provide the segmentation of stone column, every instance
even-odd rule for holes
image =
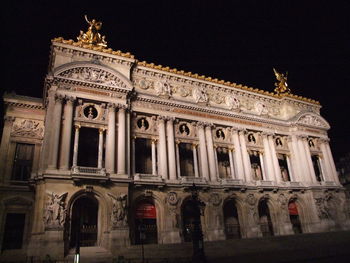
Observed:
[[[317,182],[315,173],[311,157],[311,155],[309,147],[307,140],[307,137],[303,137],[302,139],[303,147],[304,145],[304,150],[306,157],[306,162],[309,168],[310,181],[313,182]]]
[[[167,134],[168,158],[169,178],[171,180],[175,180],[177,179],[176,172],[176,159],[175,146],[174,127],[173,125],[174,121],[175,118],[169,117],[167,120]]]
[[[105,160],[105,164],[106,172],[111,174],[115,173],[115,121],[115,111],[116,105],[109,102],[108,107],[108,124],[106,138],[106,147]]]
[[[100,128],[99,131],[99,137],[98,154],[98,168],[100,169],[104,168],[102,167],[103,157],[103,141],[104,133],[104,129]]]
[[[152,139],[151,142],[152,159],[152,175],[157,175],[157,168],[156,151],[156,141],[157,141],[156,139]]]
[[[263,152],[259,151],[259,157],[261,165],[262,174],[262,178],[264,178],[261,180],[266,180],[266,175],[265,166],[263,158]]]
[[[118,145],[117,166],[117,173],[122,175],[126,174],[126,124],[126,115],[125,109],[127,108],[123,105],[120,105],[118,113]]]
[[[133,136],[131,141],[131,145],[132,159],[131,166],[132,174],[135,174],[136,172],[135,160],[137,152],[136,154],[135,149],[135,142],[136,138],[137,137]],[[153,160],[151,161],[153,162]],[[153,163],[151,164],[153,165]]]
[[[201,162],[201,173],[203,178],[207,180],[209,180],[209,179],[208,158],[207,153],[205,138],[204,123],[200,122],[198,122],[197,127],[198,127],[199,145],[200,154]]]
[[[215,169],[217,178],[219,178],[219,169],[218,164],[217,149],[218,148],[215,144],[214,146],[214,150],[215,164]]]
[[[180,160],[179,147],[180,141],[177,140],[175,143],[176,143],[176,160],[177,170],[177,174],[178,178],[181,178],[181,173]]]
[[[240,143],[239,141],[239,137],[237,129],[232,128],[231,130],[232,132],[232,137],[235,151],[233,152],[234,154],[235,170],[235,174],[237,178],[237,179],[241,179],[243,181],[245,176],[243,175],[245,174],[244,170],[243,161]]]
[[[164,179],[168,179],[168,173],[167,156],[166,141],[165,122],[165,117],[159,116],[158,119],[159,139],[159,164],[160,162],[159,172],[162,178]]]
[[[51,145],[50,160],[48,168],[51,169],[57,169],[58,153],[59,148],[60,132],[61,126],[62,112],[62,108],[63,96],[59,95],[55,95],[55,102],[53,118],[54,118],[53,127],[54,134],[52,138]]]
[[[234,149],[232,148],[227,149],[229,150],[228,155],[229,153],[230,170],[231,174],[231,178],[234,179],[235,179],[234,164],[233,157],[233,153]]]
[[[266,165],[265,170],[266,180],[272,181],[276,181],[275,176],[275,172],[273,163],[272,156],[268,139],[268,135],[270,134],[264,133],[262,135],[264,149],[265,165]]]
[[[323,177],[325,181],[333,181],[333,179],[331,175],[332,174],[331,171],[330,163],[328,158],[328,154],[326,148],[324,140],[320,141],[320,147],[322,154],[322,160],[323,164],[322,167],[323,173]]]
[[[79,125],[75,125],[75,135],[74,140],[73,157],[72,166],[75,167],[77,167],[78,153],[79,137],[79,133],[80,127]]]
[[[15,122],[15,117],[8,116],[4,116],[4,124],[0,148],[0,174],[3,176],[0,176],[0,182],[3,182],[5,179],[5,169],[7,161],[6,162],[10,140],[10,136],[13,124],[14,120]]]
[[[66,97],[66,103],[64,109],[64,117],[62,133],[61,145],[59,169],[66,170],[70,169],[69,168],[70,151],[71,147],[72,124],[73,120],[73,112],[74,98],[72,97]]]
[[[198,178],[199,176],[198,162],[197,151],[197,144],[192,144],[193,155],[194,163],[194,169],[195,177]]]
[[[288,170],[288,171],[291,182],[292,181],[298,181],[296,180],[295,180],[293,170],[292,172],[292,167],[290,159],[290,157],[287,153],[286,157]]]
[[[216,169],[215,158],[214,146],[213,144],[212,133],[211,128],[212,130],[212,125],[208,125],[205,127],[205,131],[207,146],[208,158],[209,162],[210,180],[212,181],[216,181],[217,179]]]
[[[282,181],[281,178],[282,180],[281,172],[278,160],[277,155],[275,148],[275,145],[272,134],[269,137],[268,135],[268,139],[271,152],[272,161],[274,169],[274,173],[276,182],[278,183]]]
[[[245,131],[239,131],[239,135],[241,150],[243,162],[244,167],[245,179],[248,182],[252,181],[251,165],[248,153],[246,146],[245,135]]]
[[[306,159],[307,159],[307,156],[305,151],[304,146],[302,139],[303,139],[302,136],[297,136],[298,153],[300,162],[299,165],[300,165],[301,173],[300,171],[301,178],[300,178],[302,182],[312,182],[311,176],[310,173],[310,169]]]
[[[288,143],[288,147],[291,153],[290,160],[291,164],[290,165],[290,173],[293,175],[291,179],[293,181],[300,182],[301,180],[300,176],[301,172],[300,165],[301,164],[300,157],[301,157],[298,150],[298,146],[297,139],[295,135],[291,135],[293,136],[287,138]]]
[[[340,185],[339,177],[338,176],[335,165],[333,157],[330,146],[329,147],[329,142],[326,142],[326,150],[328,158],[330,165],[332,178],[333,178],[335,183],[339,185]]]

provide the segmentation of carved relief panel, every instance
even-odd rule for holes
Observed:
[[[83,100],[79,99],[78,101],[78,105],[76,106],[75,115],[75,120],[77,120],[85,122],[90,122],[105,123],[107,120],[107,113],[106,104],[104,103],[99,104],[91,102],[84,102]]]
[[[33,120],[24,119],[16,118],[14,122],[12,127],[11,136],[17,137],[21,137],[37,139],[42,139],[44,134],[44,126],[43,121]]]

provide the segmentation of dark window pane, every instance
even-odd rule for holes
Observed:
[[[6,216],[6,220],[5,225],[3,243],[3,250],[8,249],[21,249],[22,247],[23,235],[24,231],[25,219],[25,214],[19,213],[8,213]]]
[[[19,143],[16,145],[16,149],[14,163],[12,176],[12,180],[22,181],[29,180],[27,179],[31,177],[30,176],[32,168],[34,149],[34,145],[32,144],[27,144]]]

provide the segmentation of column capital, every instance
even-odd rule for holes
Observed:
[[[103,133],[106,129],[104,128],[99,128],[99,133]]]
[[[195,148],[199,147],[198,146],[198,144],[199,143],[196,142],[192,143],[192,147]]]
[[[55,97],[54,98],[56,103],[62,103],[64,99],[64,96],[60,94],[55,94]]]
[[[158,115],[157,118],[158,122],[159,121],[165,122],[166,121],[168,117],[166,116]]]
[[[247,130],[245,129],[241,129],[243,130],[238,130],[238,134],[241,135],[245,135],[247,132]]]
[[[200,128],[204,128],[206,125],[206,123],[201,121],[198,121],[196,124],[197,127]]]
[[[77,124],[74,125],[75,129],[75,130],[79,130],[81,127],[81,125]]]
[[[128,109],[128,105],[124,105],[124,104],[117,103],[116,106],[119,110],[127,110]]]
[[[4,119],[5,124],[12,124],[15,120],[16,118],[12,116],[5,116]]]
[[[64,98],[67,104],[68,104],[72,105],[76,99],[76,98],[72,96],[67,96],[67,94]]]
[[[264,136],[269,137],[273,137],[275,134],[272,132],[265,131],[261,132],[261,135]]]
[[[107,107],[109,111],[114,111],[116,107],[116,104],[112,103],[109,103],[108,102]]]
[[[151,143],[155,143],[153,144],[157,143],[158,140],[156,138],[152,138],[151,141]]]
[[[235,148],[234,150],[234,147],[230,147],[227,149],[231,152],[234,152]]]
[[[176,120],[176,118],[172,116],[168,116],[167,115],[166,120],[170,122],[175,122]]]

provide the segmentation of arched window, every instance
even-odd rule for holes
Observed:
[[[225,229],[226,239],[231,239],[240,238],[241,236],[240,227],[237,209],[236,205],[234,200],[230,200],[225,203],[225,204],[223,208]]]
[[[272,236],[274,235],[272,222],[271,219],[269,208],[265,199],[264,199],[260,201],[258,206],[259,216],[259,223],[261,230],[263,236]]]

